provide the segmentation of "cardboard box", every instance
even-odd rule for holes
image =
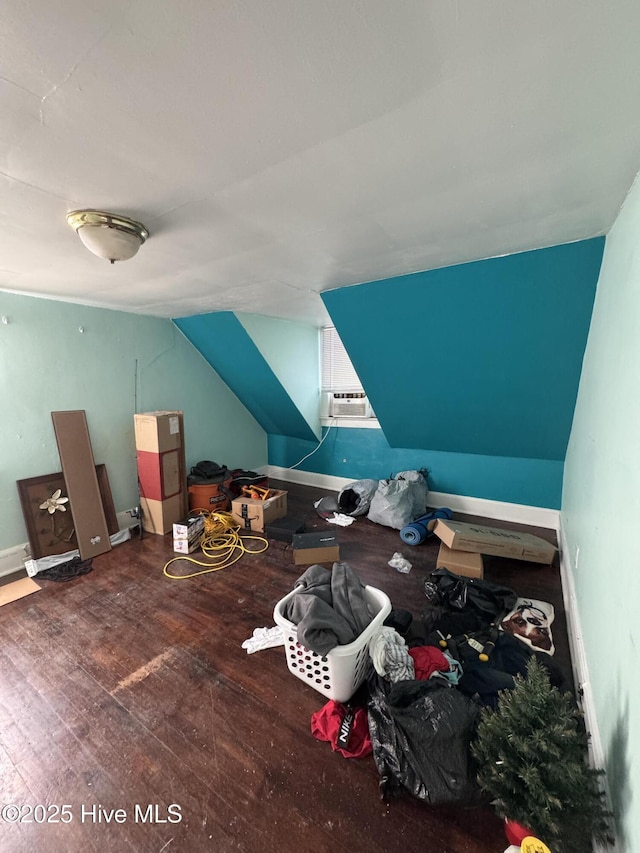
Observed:
[[[291,516],[285,516],[284,518],[275,521],[266,525],[264,531],[267,538],[292,543],[294,534],[305,532],[305,523],[302,519]]]
[[[434,527],[434,532],[450,549],[511,558],[538,563],[551,564],[557,549],[552,544],[534,535],[517,531],[458,521],[438,519]]]
[[[181,448],[157,453],[137,450],[137,458],[138,476],[144,496],[156,500],[165,500],[181,492],[184,487],[183,479],[184,471],[181,456]]]
[[[173,549],[175,553],[189,554],[199,549],[202,538],[202,534],[194,540],[180,539],[174,539],[174,545]]]
[[[180,520],[184,515],[182,500],[182,495],[177,495],[164,501],[153,500],[142,496],[140,498],[141,521],[143,529],[147,532],[162,535],[170,533],[176,520]]]
[[[200,514],[196,514],[187,517],[179,522],[173,523],[173,535],[174,539],[191,539],[204,532],[204,516]]]
[[[173,524],[185,518],[188,513],[188,503],[184,441],[183,413],[179,411],[157,411],[134,414],[134,423],[142,526],[145,531],[164,535],[171,531]]]
[[[450,549],[444,542],[441,542],[436,564],[436,568],[445,568],[455,574],[475,578],[483,578],[484,574],[484,568],[482,555],[478,553]]]
[[[178,553],[191,553],[199,548],[204,534],[204,522],[205,520],[203,515],[194,515],[173,524],[173,533],[174,551]]]
[[[242,497],[238,497],[232,501],[231,511],[233,516],[241,526],[241,530],[256,532],[263,532],[267,524],[279,518],[286,516],[287,512],[287,491],[273,490],[273,496],[265,500]]]
[[[183,433],[182,422],[183,413],[179,411],[154,411],[156,412],[138,413],[134,415],[135,443],[136,449],[153,453],[161,453],[182,447],[182,437]]]
[[[331,563],[340,559],[339,543],[335,534],[331,532],[321,531],[311,531],[313,532],[293,534],[293,546],[294,564],[299,565],[307,565]]]

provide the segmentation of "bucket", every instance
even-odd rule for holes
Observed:
[[[219,482],[192,484],[188,485],[189,508],[190,512],[198,510],[209,512],[224,512],[229,510],[231,506],[231,495],[229,488],[231,481],[230,475],[226,480]]]

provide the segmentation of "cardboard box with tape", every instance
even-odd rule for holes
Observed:
[[[438,519],[433,528],[434,532],[450,549],[522,560],[538,563],[551,564],[556,552],[556,547],[545,540],[532,534],[518,531],[459,521]]]
[[[436,568],[445,568],[455,574],[475,578],[483,578],[484,574],[484,568],[482,554],[451,549],[441,541],[436,564]]]
[[[264,532],[266,525],[275,520],[287,515],[287,491],[271,489],[269,497],[264,500],[242,496],[232,500],[231,510],[233,517],[241,525],[241,531]]]

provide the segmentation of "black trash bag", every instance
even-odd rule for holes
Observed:
[[[47,569],[38,571],[36,576],[38,580],[44,579],[59,582],[66,582],[93,571],[92,559],[82,560],[79,556],[71,559],[71,560],[59,563]]]
[[[470,744],[475,732],[481,707],[455,688],[434,680],[398,682],[389,687],[379,676],[369,679],[368,719],[374,759],[380,778],[379,784],[383,798],[406,790],[427,803],[480,802],[481,796],[475,779],[476,772],[470,751]]]
[[[456,575],[443,567],[432,572],[425,582],[424,587],[427,598],[431,604],[443,606],[454,611],[472,611],[488,623],[495,622],[514,608],[518,594],[509,588],[498,585],[483,579]]]

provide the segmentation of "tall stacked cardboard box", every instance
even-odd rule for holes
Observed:
[[[188,512],[183,414],[179,411],[156,411],[134,415],[134,423],[142,526],[145,531],[164,535],[172,530],[173,524],[184,518]]]

